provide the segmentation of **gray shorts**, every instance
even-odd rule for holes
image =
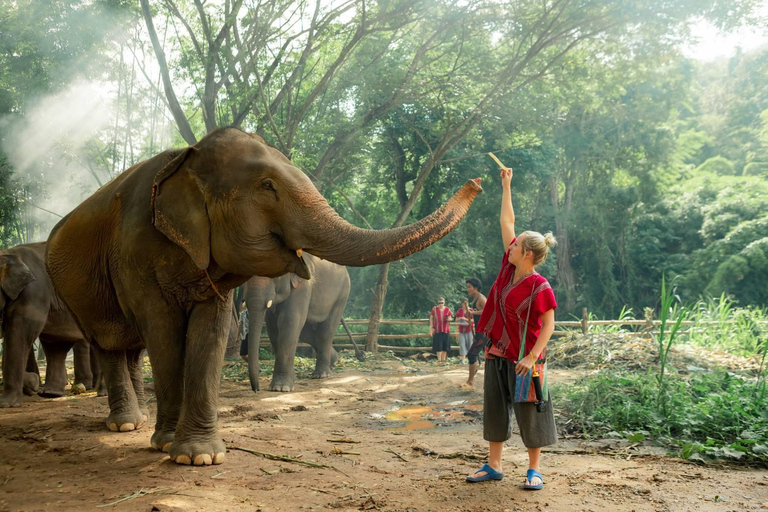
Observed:
[[[458,335],[459,347],[459,351],[461,356],[465,356],[470,348],[473,342],[473,337],[472,332],[468,332],[464,333],[459,332]]]
[[[483,431],[485,440],[493,442],[503,442],[509,439],[512,433],[512,414],[516,418],[523,444],[528,448],[538,448],[555,444],[557,440],[557,431],[554,418],[551,396],[548,397],[547,411],[539,413],[533,403],[513,403],[515,381],[514,364],[505,358],[487,358],[486,362],[484,386]]]

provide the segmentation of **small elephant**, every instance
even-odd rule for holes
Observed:
[[[224,462],[225,446],[217,431],[219,381],[232,315],[232,290],[254,276],[276,277],[291,272],[307,280],[311,277],[302,251],[345,265],[364,266],[394,261],[422,249],[442,238],[460,222],[480,188],[479,181],[470,180],[440,210],[412,225],[392,230],[368,231],[348,224],[331,208],[306,175],[285,156],[258,137],[231,127],[212,131],[192,147],[168,151],[133,166],[94,193],[55,226],[48,239],[46,265],[57,291],[69,306],[87,338],[98,345],[108,389],[110,413],[107,423],[128,431],[142,422],[141,401],[131,383],[131,367],[137,363],[136,353],[146,346],[152,366],[157,403],[157,418],[150,445],[167,452],[176,463],[202,465]]]
[[[250,383],[254,391],[259,391],[259,347],[262,328],[265,321],[275,356],[275,365],[270,387],[270,391],[292,391],[295,381],[294,361],[298,340],[308,343],[316,350],[316,367],[312,377],[317,378],[329,377],[338,356],[332,342],[342,317],[350,292],[350,279],[346,268],[308,254],[304,258],[312,276],[312,280],[305,280],[292,273],[275,278],[253,277],[246,284],[245,298],[249,314],[248,360]]]
[[[45,242],[21,245],[0,251],[0,309],[2,313],[3,345],[3,394],[0,398],[0,407],[16,407],[22,404],[22,395],[35,393],[40,383],[39,372],[32,348],[34,340],[39,337],[47,360],[45,385],[39,394],[46,397],[63,396],[67,381],[65,359],[68,352],[74,347],[75,355],[75,383],[84,385],[87,389],[94,388],[94,376],[90,361],[90,347],[66,306],[56,294],[44,265]]]

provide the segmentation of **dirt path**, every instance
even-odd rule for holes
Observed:
[[[103,422],[108,412],[106,399],[89,395],[51,400],[29,398],[21,408],[0,410],[0,510],[227,511],[231,510],[292,511],[315,509],[403,511],[454,511],[547,510],[559,511],[756,510],[768,508],[768,471],[704,467],[661,456],[647,455],[618,440],[589,445],[566,439],[543,456],[544,492],[524,492],[521,487],[527,460],[521,443],[515,435],[504,452],[505,480],[467,485],[465,475],[480,465],[486,449],[481,433],[481,392],[456,389],[465,378],[466,367],[454,365],[441,369],[430,364],[388,360],[370,363],[370,371],[340,369],[331,380],[301,380],[293,393],[252,393],[246,383],[224,381],[220,401],[220,430],[227,444],[332,467],[318,468],[291,462],[276,461],[237,450],[229,450],[224,465],[199,468],[174,465],[166,455],[149,449],[150,426],[125,434],[108,432]],[[596,445],[608,447],[614,455],[589,454]],[[552,371],[552,380],[568,378],[571,374]],[[333,443],[346,438],[356,443]]]

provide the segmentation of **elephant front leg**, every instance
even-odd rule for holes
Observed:
[[[127,360],[126,351],[108,351],[100,350],[100,358],[108,390],[108,398],[110,409],[110,413],[106,421],[108,428],[112,431],[126,432],[138,429],[147,421],[140,409],[131,379]]]
[[[28,358],[33,343],[42,328],[42,325],[35,325],[27,319],[6,318],[3,342],[2,364],[3,380],[3,392],[0,398],[0,408],[18,407],[22,404],[25,385],[30,386],[33,382],[27,378]]]
[[[288,392],[292,391],[295,383],[295,370],[294,361],[300,332],[305,321],[305,317],[299,318],[284,313],[274,319],[271,315],[267,317],[267,327],[275,358],[275,364],[269,391]]]
[[[32,396],[38,392],[39,386],[41,381],[37,361],[35,356],[34,349],[30,347],[23,379],[23,395]]]
[[[187,325],[186,348],[184,357],[183,398],[179,419],[169,453],[173,461],[182,464],[206,465],[223,463],[225,456],[225,446],[217,431],[217,419],[218,401],[221,367],[226,349],[227,335],[231,306],[231,292],[227,302],[223,303],[216,297],[195,305],[192,311]]]

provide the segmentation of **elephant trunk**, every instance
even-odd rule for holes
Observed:
[[[324,201],[312,201],[310,219],[305,219],[307,228],[294,240],[289,241],[290,245],[337,264],[349,266],[363,266],[386,263],[400,259],[419,251],[436,242],[455,228],[467,212],[476,195],[482,191],[479,178],[467,182],[447,203],[426,218],[407,226],[384,230],[368,230],[355,227],[344,220]]]

